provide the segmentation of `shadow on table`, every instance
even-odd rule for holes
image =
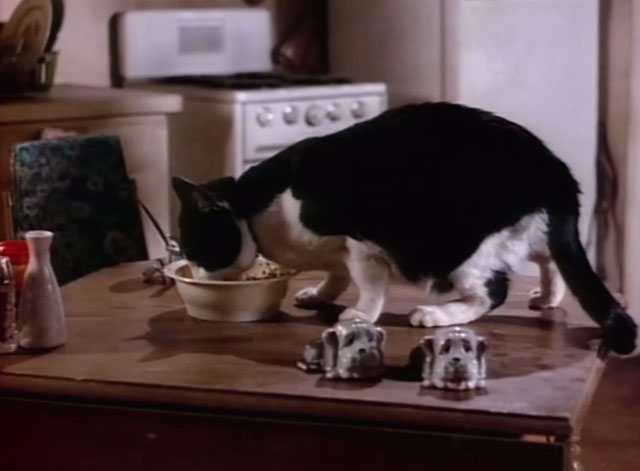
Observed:
[[[319,336],[326,327],[332,324],[344,307],[332,305],[315,314],[311,313],[307,316],[282,312],[268,321],[248,323],[221,323],[202,321],[189,317],[184,308],[162,312],[148,320],[149,331],[131,340],[146,340],[154,349],[140,361],[154,361],[185,353],[227,355],[267,365],[295,368],[306,343]],[[495,379],[522,376],[569,366],[584,359],[589,353],[589,342],[600,335],[600,329],[588,327],[573,327],[563,324],[547,324],[534,317],[493,315],[469,325],[479,334],[487,337],[489,344],[487,355],[487,374],[489,379]],[[434,329],[418,329],[406,326],[406,317],[390,313],[383,316],[381,325],[389,327],[387,350],[387,379],[409,382],[420,382],[419,369],[409,364],[409,354],[423,336],[429,334]],[[359,383],[319,380],[318,387],[345,388],[355,389],[373,387],[375,383]]]
[[[324,377],[320,375],[316,383],[316,388],[325,388],[335,390],[345,391],[362,390],[372,388],[381,382],[381,379],[377,380],[361,380],[353,381],[355,380],[344,381],[324,378]]]
[[[109,292],[120,294],[124,294],[142,291],[148,289],[149,285],[144,283],[141,276],[133,278],[122,280],[112,284],[108,288]]]
[[[17,351],[9,354],[4,354],[0,356],[0,372],[12,366],[25,362],[30,361],[39,356],[56,352],[64,352],[65,346],[45,349],[23,349],[19,347]]]
[[[280,312],[277,320],[281,320],[288,322],[299,323],[313,325],[323,325],[330,326],[339,320],[339,316],[347,307],[343,305],[333,303],[320,306],[313,309],[307,309],[297,308],[290,313],[284,312]],[[381,326],[409,326],[409,319],[408,315],[385,312],[381,314],[376,323]],[[304,312],[309,315],[299,315]]]
[[[118,294],[127,294],[145,291],[151,287],[155,287],[155,290],[151,297],[159,297],[166,291],[172,288],[174,286],[169,283],[154,283],[152,284],[144,282],[141,276],[119,281],[109,286],[108,289],[111,293]]]
[[[489,348],[487,352],[487,377],[493,379],[527,375],[547,370],[565,367],[582,360],[589,354],[593,341],[601,338],[601,330],[596,327],[573,326],[562,323],[554,323],[535,317],[526,317],[499,315],[493,315],[477,323],[477,330],[489,339]]]
[[[422,387],[419,391],[418,395],[424,397],[431,397],[442,400],[461,402],[471,400],[477,397],[486,395],[489,393],[487,389],[482,388],[478,389],[462,391],[452,390],[445,390],[430,388],[426,388]]]
[[[154,350],[141,359],[142,362],[155,361],[186,353],[221,355],[229,355],[256,362],[279,366],[288,366],[295,367],[303,348],[293,348],[291,339],[287,339],[286,328],[279,335],[273,327],[288,325],[269,321],[246,323],[230,323],[202,321],[188,316],[184,308],[163,312],[150,318],[148,322],[149,330],[143,335],[135,337],[129,340],[146,340]],[[267,333],[272,340],[268,343],[263,340]]]
[[[148,332],[129,340],[146,340],[152,348],[151,352],[142,358],[143,362],[155,361],[185,353],[192,353],[218,355],[230,355],[257,363],[294,368],[301,357],[305,345],[313,339],[319,337],[324,329],[333,324],[344,307],[337,305],[331,305],[318,312],[311,311],[307,314],[279,312],[276,316],[264,321],[245,323],[208,322],[195,319],[187,315],[186,310],[182,308],[165,311],[150,318],[148,322]],[[357,382],[358,386],[340,386],[338,381],[320,381],[317,387],[348,388],[357,389],[374,386],[366,382]]]

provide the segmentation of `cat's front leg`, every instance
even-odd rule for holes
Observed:
[[[296,293],[294,300],[296,306],[304,308],[311,308],[332,302],[337,298],[348,288],[350,281],[349,274],[345,266],[341,266],[327,273],[326,278],[318,285],[314,287],[308,287],[301,290]]]
[[[359,291],[358,300],[355,307],[347,309],[340,315],[340,319],[350,319],[358,317],[362,317],[374,322],[378,319],[384,306],[386,291],[390,276],[390,268],[380,249],[370,244],[348,239],[346,244],[348,251],[345,261],[350,274]]]
[[[478,318],[490,310],[490,304],[484,296],[471,295],[460,300],[438,305],[424,305],[418,306],[410,313],[410,322],[412,326],[435,327],[440,327],[468,323]]]
[[[557,266],[551,258],[549,254],[535,254],[529,258],[538,265],[540,272],[540,287],[535,289],[530,294],[529,305],[529,309],[540,310],[559,306],[564,297],[566,290],[566,286]]]

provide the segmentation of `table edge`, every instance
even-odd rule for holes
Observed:
[[[366,423],[433,430],[449,429],[461,433],[504,435],[540,435],[553,436],[562,441],[574,435],[574,427],[569,417],[557,417],[504,414],[489,412],[448,409],[421,408],[407,404],[359,403],[355,401],[292,396],[269,393],[215,390],[197,390],[176,386],[163,386],[161,397],[157,394],[149,394],[151,386],[139,384],[75,380],[34,376],[17,376],[0,372],[0,396],[17,396],[25,398],[55,401],[90,402],[114,406],[133,406],[153,409],[166,408],[176,410],[185,409],[236,415],[264,415],[295,419],[296,417],[323,421],[353,423]]]

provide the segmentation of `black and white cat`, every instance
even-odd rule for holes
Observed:
[[[173,187],[181,201],[180,236],[186,258],[205,273],[220,278],[231,277],[251,266],[258,252],[283,265],[302,270],[327,270],[327,278],[318,286],[305,289],[296,295],[297,304],[308,307],[335,300],[353,280],[359,291],[358,303],[341,314],[342,318],[362,316],[375,322],[384,307],[386,287],[392,277],[423,284],[426,291],[447,286],[458,290],[459,300],[438,305],[418,305],[409,317],[411,325],[432,327],[471,322],[505,302],[511,271],[524,260],[533,260],[540,268],[541,288],[530,304],[538,308],[556,306],[563,297],[566,283],[589,315],[603,328],[606,341],[614,351],[625,355],[635,349],[636,325],[593,272],[578,237],[579,186],[567,167],[537,137],[519,125],[482,110],[449,103],[428,103],[401,107],[331,135],[303,140],[243,173],[237,180],[227,177],[200,186],[174,176]]]

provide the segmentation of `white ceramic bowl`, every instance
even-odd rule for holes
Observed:
[[[190,269],[185,259],[171,263],[165,267],[165,274],[175,281],[178,292],[184,303],[188,314],[195,318],[210,321],[247,322],[260,320],[268,318],[278,312],[282,300],[287,292],[289,276],[283,276],[276,278],[246,281],[229,281],[197,280],[192,278]]]

